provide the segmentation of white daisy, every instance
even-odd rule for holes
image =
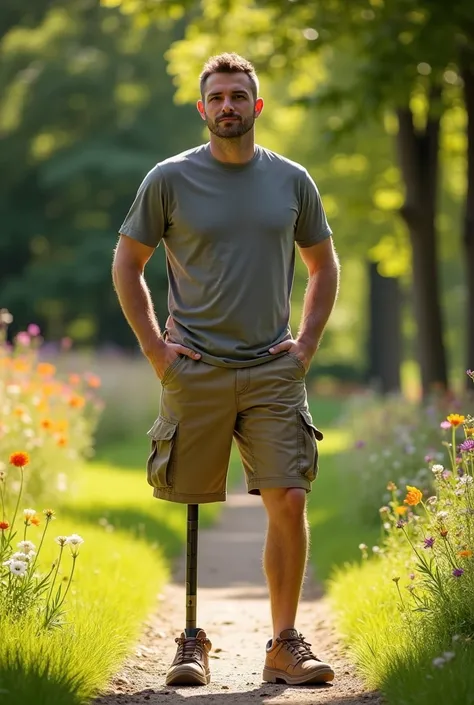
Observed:
[[[11,560],[15,561],[19,561],[27,563],[30,559],[29,555],[25,553],[21,552],[16,552],[11,556]]]
[[[27,568],[27,566],[25,562],[16,560],[12,560],[9,567],[10,567],[10,572],[15,575],[21,577],[25,575]]]
[[[28,508],[29,509],[25,509],[23,512],[25,519],[30,519],[36,516],[36,510]]]
[[[434,464],[431,469],[434,475],[441,474],[444,470],[444,469],[443,465],[439,464]]]
[[[76,534],[72,534],[71,536],[67,537],[67,544],[74,546],[78,546],[84,543],[84,539],[80,536]]]
[[[25,541],[22,541],[17,544],[18,547],[23,553],[28,554],[33,551],[37,547],[30,541]]]

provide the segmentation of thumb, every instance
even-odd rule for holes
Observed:
[[[198,359],[202,356],[200,354],[188,348],[181,345],[177,345],[175,349],[178,353],[189,357],[192,359]]]
[[[289,350],[292,346],[293,345],[293,341],[292,340],[288,340],[280,343],[270,348],[269,351],[272,354],[276,354],[285,351]]]

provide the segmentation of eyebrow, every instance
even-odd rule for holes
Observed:
[[[245,89],[234,89],[233,91],[232,89],[232,94],[237,94],[250,95],[250,93]],[[215,96],[222,95],[223,91],[213,91],[206,96],[210,98]]]

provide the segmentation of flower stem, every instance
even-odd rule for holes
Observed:
[[[60,549],[60,553],[58,559],[58,561],[54,575],[49,592],[47,597],[46,604],[48,605],[52,594],[57,577],[60,565],[63,552],[64,548],[61,544]]]
[[[13,517],[7,542],[9,543],[10,541],[17,515],[23,488],[24,476],[24,472],[22,467],[21,470],[21,475],[20,488],[16,505]]]

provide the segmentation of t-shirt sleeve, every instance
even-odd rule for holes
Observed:
[[[165,234],[168,222],[168,198],[164,176],[161,169],[157,164],[147,175],[140,185],[135,198],[118,232],[128,236],[146,245],[156,248]]]
[[[295,241],[301,247],[309,247],[318,243],[331,236],[332,231],[328,223],[319,192],[315,183],[308,172],[305,170],[299,182],[299,212],[295,227]]]

